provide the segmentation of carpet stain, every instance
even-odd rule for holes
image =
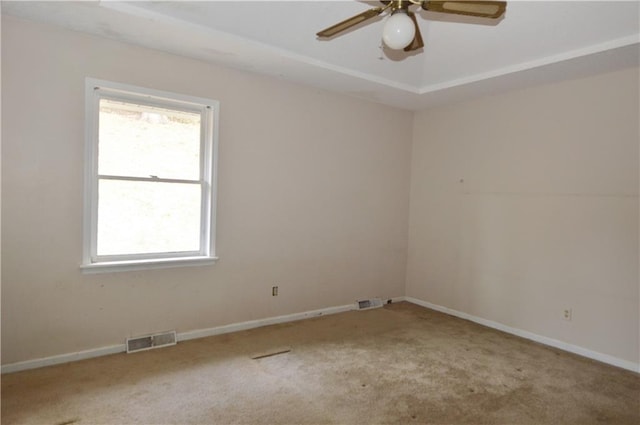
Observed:
[[[75,418],[73,419],[72,419],[60,422],[55,425],[70,425],[79,422],[80,420],[79,418]]]
[[[255,360],[264,358],[278,355],[288,353],[291,351],[291,348],[286,347],[288,348],[284,348],[274,349],[264,352],[253,355],[253,356],[250,357]]]

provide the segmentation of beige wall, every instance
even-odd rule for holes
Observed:
[[[171,55],[40,25],[2,18],[2,364],[122,343],[125,337],[174,328],[181,332],[351,303],[359,297],[406,295],[633,362],[638,362],[639,315],[638,250],[638,70],[631,70],[515,92],[414,114]],[[213,266],[90,275],[81,275],[84,77],[88,76],[221,100],[218,236],[219,262]],[[562,309],[573,308],[573,321],[562,321]],[[270,297],[270,287],[277,284],[281,295]]]
[[[639,363],[638,191],[639,102],[638,69],[634,69],[515,92],[416,114],[414,126],[407,287],[408,296],[629,361]],[[567,322],[561,317],[564,308],[573,308],[573,321]]]
[[[124,337],[175,328],[180,332],[352,303],[360,297],[392,297],[404,295],[407,241],[412,115],[400,110],[219,67],[184,58],[5,17],[2,23],[2,364],[124,343]],[[218,263],[211,266],[91,275],[81,275],[84,82],[86,76],[216,99],[221,102],[218,227]],[[280,296],[271,297],[271,285],[280,287]]]

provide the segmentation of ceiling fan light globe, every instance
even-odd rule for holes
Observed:
[[[406,13],[399,11],[388,18],[384,25],[382,36],[383,41],[390,49],[402,49],[409,45],[413,40],[415,36],[415,26],[412,20]]]

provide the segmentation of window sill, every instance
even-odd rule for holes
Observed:
[[[90,274],[114,272],[158,269],[181,267],[209,265],[214,264],[218,259],[218,257],[185,257],[183,258],[160,259],[148,260],[122,261],[105,262],[88,264],[84,264],[80,267],[83,274]]]

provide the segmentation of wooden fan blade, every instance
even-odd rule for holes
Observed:
[[[422,7],[426,10],[436,12],[490,18],[495,19],[501,17],[506,11],[506,1],[460,1],[454,0],[452,1],[428,1],[423,3]]]
[[[408,52],[422,48],[424,45],[423,41],[417,21],[415,15],[415,13],[411,12],[407,12],[407,14],[412,20],[415,26],[415,35],[413,40],[408,46],[404,48],[404,51]]]
[[[319,36],[324,38],[331,37],[356,25],[374,17],[378,16],[381,12],[387,8],[378,7],[366,11],[325,29],[317,33],[318,38]]]

